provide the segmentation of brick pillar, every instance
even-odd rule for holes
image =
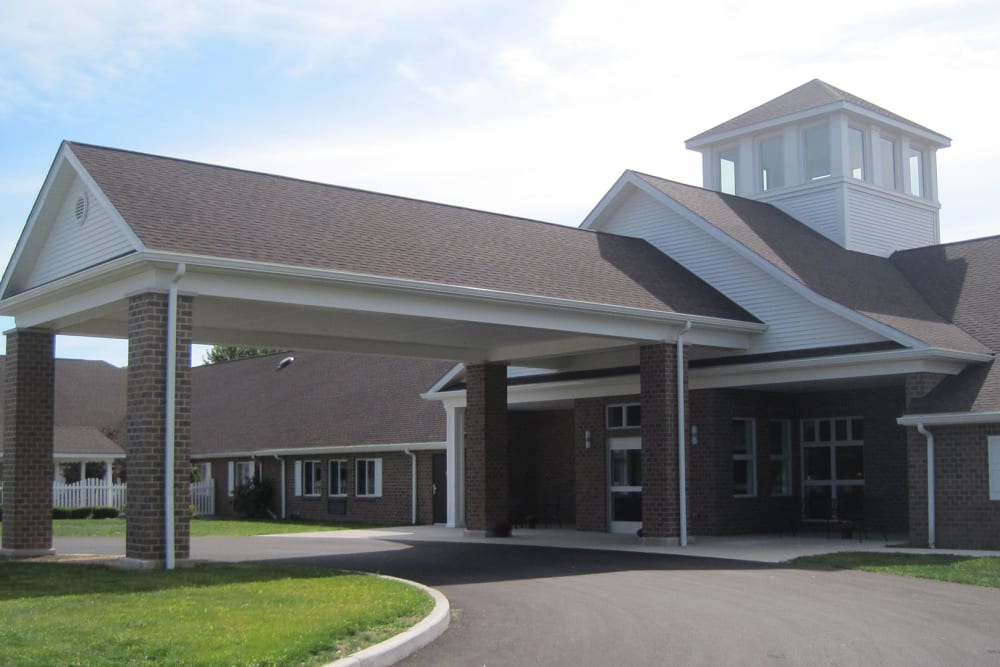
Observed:
[[[55,369],[53,332],[33,330],[13,330],[6,333],[4,444],[3,474],[4,492],[2,554],[13,557],[28,557],[52,553],[52,486],[54,471],[53,442],[54,390]]]
[[[467,404],[465,412],[465,485],[466,529],[473,533],[494,536],[497,525],[508,521],[507,392],[505,364],[482,364],[466,366]]]
[[[640,347],[640,372],[642,423],[641,427],[642,447],[642,499],[643,531],[644,537],[671,537],[679,535],[679,496],[678,467],[676,345],[660,343]]]
[[[929,543],[927,493],[927,439],[913,427],[906,427],[907,455],[907,472],[909,535],[909,543],[916,545],[925,545]],[[929,394],[945,376],[939,374],[923,373],[915,373],[907,376],[905,382],[905,396],[907,412],[913,400]]]
[[[129,349],[127,407],[128,437],[127,461],[126,556],[140,561],[161,562],[166,558],[164,473],[165,449],[168,296],[160,293],[143,293],[129,298]],[[192,314],[192,297],[180,296],[178,300],[175,432],[174,499],[175,558],[184,559],[189,557],[189,515],[191,372],[190,366]]]
[[[607,532],[609,526],[608,487],[607,471],[608,463],[608,448],[606,434],[606,401],[602,398],[576,399],[574,406],[575,447],[576,526],[578,530]],[[590,432],[589,448],[587,436]]]

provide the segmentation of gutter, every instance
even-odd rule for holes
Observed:
[[[165,426],[165,501],[165,570],[175,569],[175,509],[174,505],[175,457],[176,380],[177,364],[177,314],[178,284],[186,272],[186,264],[178,263],[168,291],[166,387]]]
[[[936,540],[935,527],[936,518],[935,515],[935,470],[934,465],[935,443],[933,433],[926,429],[924,423],[916,423],[916,430],[926,438],[927,446],[927,500],[928,544],[929,548],[934,549]]]
[[[405,449],[405,453],[411,458],[411,525],[417,525],[417,458],[415,453],[409,449]]]
[[[686,432],[685,415],[686,407],[683,336],[692,328],[692,323],[689,319],[678,333],[676,341],[677,355],[677,370],[678,442],[679,492],[680,531],[679,542],[681,547],[686,547],[688,542],[687,535],[686,467]]]

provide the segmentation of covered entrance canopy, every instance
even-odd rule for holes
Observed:
[[[644,448],[677,449],[674,348],[681,335],[694,356],[744,350],[766,326],[645,241],[431,203],[87,145],[62,144],[0,286],[0,312],[16,317],[16,329],[9,333],[6,386],[4,551],[24,555],[52,548],[45,480],[32,474],[38,464],[52,470],[52,339],[56,333],[129,338],[128,463],[130,471],[127,552],[131,559],[168,562],[188,556],[186,500],[177,491],[187,479],[190,342],[337,350],[447,359],[465,362],[468,397],[464,415],[466,527],[485,532],[507,511],[497,485],[505,484],[505,364],[514,363],[565,370],[641,364],[644,400],[660,407],[644,417]]]

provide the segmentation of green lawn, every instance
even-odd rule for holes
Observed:
[[[394,635],[418,621],[433,608],[433,600],[423,592],[401,583],[370,576],[313,568],[256,564],[208,565],[165,571],[122,571],[99,565],[0,561],[0,664],[7,666],[66,665],[321,665]]]
[[[192,537],[233,536],[243,536],[320,531],[328,531],[370,527],[356,524],[345,524],[335,525],[301,521],[272,521],[205,519],[193,519],[190,524]],[[125,519],[59,519],[53,521],[53,534],[58,537],[125,537]],[[2,525],[0,525],[0,534],[2,534]]]
[[[1000,588],[1000,557],[977,558],[942,554],[909,554],[874,552],[844,552],[797,558],[790,562],[794,565],[835,569],[849,569],[916,577],[995,588]]]

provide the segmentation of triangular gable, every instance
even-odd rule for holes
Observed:
[[[828,323],[832,344],[858,343],[887,340],[916,349],[936,346],[901,327],[895,327],[819,293],[764,258],[652,184],[640,174],[627,170],[580,226],[590,229],[643,237],[770,325],[768,336],[775,341],[783,328],[774,316],[786,317],[793,336],[798,334],[793,330],[802,323],[822,316]],[[742,295],[704,274],[705,270],[682,257],[684,244],[681,238],[667,238],[661,226],[658,231],[665,237],[658,240],[651,238],[648,232],[655,224],[636,222],[636,214],[630,214],[631,223],[625,224],[620,210],[637,191],[658,204],[661,217],[667,210],[671,218],[696,228],[706,240],[710,237],[718,251],[755,267],[758,274],[765,274],[769,279],[758,288],[749,289],[745,280],[738,281],[737,290],[745,290]],[[746,299],[762,299],[761,289],[778,284],[799,303],[777,303],[767,312]],[[954,332],[954,344],[940,346],[977,353],[984,349],[956,328],[942,321],[937,326]],[[699,253],[708,267],[717,272],[735,270],[735,265],[728,264],[722,254],[711,253],[702,248]],[[790,311],[800,305],[810,307],[813,314],[796,315]],[[791,347],[815,346],[816,341],[812,340]],[[786,335],[780,346],[784,347],[788,342]]]
[[[51,167],[0,284],[0,297],[5,298],[142,249],[142,244],[74,155],[69,144],[64,141]]]

